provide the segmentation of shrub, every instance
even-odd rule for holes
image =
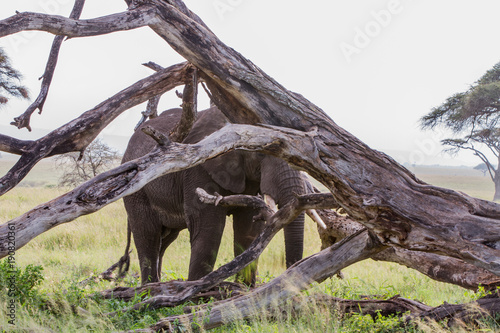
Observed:
[[[21,305],[38,296],[38,290],[35,288],[45,279],[42,273],[43,267],[41,266],[29,265],[24,268],[12,267],[8,260],[4,260],[0,261],[0,294],[4,299],[7,297],[16,299]]]

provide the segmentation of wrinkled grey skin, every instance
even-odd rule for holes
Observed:
[[[267,194],[274,198],[278,207],[285,204],[295,195],[304,193],[304,184],[299,172],[290,168],[287,163],[277,158],[238,150],[208,161],[203,164],[184,171],[166,175],[151,182],[139,191],[124,198],[125,207],[128,215],[129,236],[132,231],[140,263],[142,283],[159,281],[163,256],[166,249],[177,237],[181,230],[186,228],[190,231],[191,253],[188,280],[198,280],[213,270],[225,223],[226,215],[233,215],[234,243],[235,256],[243,252],[257,236],[262,228],[262,223],[253,222],[254,211],[246,208],[227,208],[201,203],[195,193],[196,188],[201,187],[211,194],[217,192],[222,195],[241,194]],[[189,135],[183,143],[195,143],[224,126],[228,120],[214,107],[200,113]],[[286,261],[287,267],[302,258],[304,225],[304,216],[302,215],[285,228]],[[145,155],[155,147],[156,142],[146,135],[141,130],[137,130],[130,140],[122,162],[126,162]],[[182,109],[171,109],[141,125],[151,127],[167,135],[180,119]],[[246,284],[253,284],[255,280],[255,265],[239,276]]]

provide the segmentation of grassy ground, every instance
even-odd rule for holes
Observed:
[[[118,310],[126,306],[123,302],[94,300],[84,297],[93,291],[112,288],[115,284],[108,282],[101,282],[82,288],[76,283],[106,269],[122,255],[126,241],[126,216],[121,200],[95,213],[49,231],[36,238],[16,253],[17,267],[25,267],[31,264],[42,266],[44,279],[16,314],[17,328],[29,328],[42,331],[70,332],[79,331],[117,331],[144,327],[150,325],[163,316],[182,312],[182,307],[154,312],[133,313],[111,318],[102,317],[100,313]],[[345,279],[332,278],[314,287],[310,292],[325,292],[334,296],[355,299],[365,295],[380,295],[388,297],[398,294],[404,297],[418,300],[430,305],[436,306],[444,302],[453,303],[467,302],[479,295],[452,285],[436,282],[416,272],[396,264],[375,262],[368,260],[351,266],[343,271]],[[312,332],[403,331],[394,318],[383,318],[376,323],[364,316],[340,317],[328,309],[315,306],[297,318],[282,317],[276,320],[261,317],[259,321],[233,323],[215,331],[252,332]],[[38,205],[64,193],[64,189],[55,187],[58,175],[51,161],[38,165],[22,184],[0,198],[0,225]],[[493,184],[481,172],[469,169],[433,167],[417,167],[410,170],[427,182],[461,191],[485,199],[493,197]],[[187,277],[189,257],[189,242],[188,235],[185,230],[166,252],[162,276],[166,280]],[[283,235],[279,234],[261,256],[259,263],[260,280],[265,282],[285,271],[283,241]],[[310,221],[306,221],[305,256],[319,251],[320,245],[315,225]],[[217,263],[217,267],[232,259],[232,239],[230,221],[228,221]],[[121,285],[133,285],[138,283],[138,261],[134,250],[132,257],[131,274]],[[0,330],[11,328],[4,311],[7,307],[7,300],[0,298]],[[77,304],[91,313],[76,315],[70,304]],[[428,327],[422,324],[418,330],[432,332],[443,327]],[[10,163],[0,160],[0,171],[4,174]],[[500,328],[490,323],[484,329],[495,330]]]

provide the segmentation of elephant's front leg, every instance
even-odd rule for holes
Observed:
[[[188,280],[197,280],[201,278],[212,271],[215,264],[225,224],[226,212],[226,208],[201,203],[195,191],[199,187],[211,193],[221,190],[213,181],[206,171],[199,167],[189,169],[185,171],[184,186],[184,207],[187,226],[190,234],[191,252]]]
[[[234,253],[235,257],[239,255],[245,251],[260,233],[264,225],[262,221],[253,222],[253,218],[256,213],[253,209],[240,208],[233,211],[234,248]],[[257,268],[258,259],[257,259],[241,271],[236,276],[236,280],[251,286],[254,286],[256,282]]]
[[[191,248],[191,253],[188,280],[198,280],[213,270],[216,260],[221,241],[225,223],[225,211],[213,206],[213,209],[202,210],[193,214],[188,214]]]

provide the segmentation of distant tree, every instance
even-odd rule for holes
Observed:
[[[488,172],[488,167],[485,163],[481,163],[474,167],[475,171],[476,170],[482,171],[484,176],[486,175],[486,172]]]
[[[497,63],[465,92],[458,93],[450,97],[441,105],[435,108],[428,114],[421,119],[421,126],[425,129],[440,126],[451,130],[455,137],[442,140],[442,144],[447,146],[446,151],[456,153],[461,150],[470,150],[485,164],[488,172],[495,185],[495,192],[493,200],[500,200],[500,172],[498,168],[500,155],[500,63]],[[488,150],[493,155],[496,161],[487,155]]]
[[[118,152],[110,147],[104,142],[98,138],[89,145],[82,154],[76,153],[70,153],[58,156],[56,159],[56,165],[64,171],[59,182],[59,186],[76,186],[115,166],[119,161],[119,156]]]
[[[27,99],[29,96],[28,91],[25,87],[20,85],[20,81],[22,77],[20,73],[11,66],[10,60],[4,50],[0,47],[0,105],[5,104],[9,101],[8,96],[18,97]]]

